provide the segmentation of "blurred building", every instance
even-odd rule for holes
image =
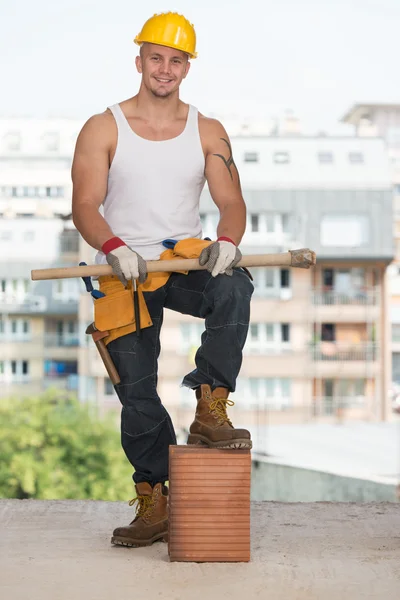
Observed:
[[[252,426],[286,422],[329,421],[340,419],[380,420],[389,418],[388,391],[391,379],[386,270],[393,257],[391,180],[384,141],[376,137],[302,137],[297,120],[289,113],[283,126],[267,135],[257,135],[247,128],[237,129],[231,139],[248,211],[248,226],[242,244],[243,253],[276,253],[307,246],[317,252],[318,264],[314,269],[252,268],[255,287],[250,330],[235,400],[235,421]],[[70,121],[7,120],[0,121],[1,164],[0,175],[0,377],[2,394],[22,388],[30,392],[54,385],[76,390],[80,399],[107,408],[120,406],[95,347],[84,331],[93,318],[92,300],[78,279],[30,282],[31,268],[93,262],[95,252],[80,238],[68,218],[71,208],[70,168],[73,149],[81,123]],[[179,386],[183,375],[194,366],[193,360],[203,327],[201,320],[166,311],[161,341],[162,349],[159,366],[159,393],[178,427],[186,428],[193,416],[193,393]],[[206,188],[200,203],[205,236],[215,236],[219,213]]]
[[[235,419],[253,426],[276,422],[330,421],[340,419],[380,420],[389,418],[388,389],[391,381],[390,342],[388,335],[388,319],[386,269],[393,257],[391,182],[384,142],[380,139],[289,136],[247,136],[243,134],[231,137],[234,154],[248,210],[247,230],[241,245],[243,253],[275,253],[308,246],[317,252],[318,263],[316,268],[308,270],[282,268],[252,268],[255,286],[250,330],[237,391],[232,397],[235,402]],[[171,412],[175,423],[186,428],[193,416],[193,393],[180,387],[182,376],[193,367],[193,360],[203,328],[202,320],[166,311],[161,340],[162,349],[159,366],[159,393]],[[88,347],[82,374],[96,378],[97,399],[103,406],[118,406],[117,401],[94,347]],[[200,202],[205,235],[214,237],[218,220],[218,212],[206,188]]]
[[[385,140],[389,159],[391,178],[393,189],[393,233],[395,240],[395,256],[394,261],[388,269],[389,309],[389,317],[391,325],[392,351],[393,392],[400,397],[400,104],[355,104],[342,119],[343,122],[353,125],[355,135],[361,138],[379,136]]]
[[[31,282],[31,269],[77,264],[79,256],[79,235],[65,216],[71,211],[71,181],[70,174],[71,160],[79,123],[65,119],[10,119],[0,119],[0,396],[24,393],[35,394],[51,386],[77,390],[77,362],[79,335],[77,318],[79,291],[77,280]]]

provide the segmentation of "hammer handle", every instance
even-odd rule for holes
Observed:
[[[96,341],[95,342],[96,346],[102,359],[108,374],[113,384],[116,385],[120,383],[120,378],[112,360],[104,341],[101,339]]]
[[[237,267],[261,267],[272,266],[289,267],[308,268],[316,264],[316,257],[314,252],[306,248],[282,253],[270,254],[251,255],[243,256]],[[32,280],[41,280],[70,278],[92,276],[104,276],[113,274],[111,265],[95,265],[32,270],[31,275]],[[193,259],[178,259],[168,260],[146,261],[147,272],[167,272],[182,271],[203,270],[206,268],[200,265],[197,257]]]

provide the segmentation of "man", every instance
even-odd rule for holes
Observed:
[[[100,279],[100,288],[111,298],[120,298],[125,287],[131,288],[133,280],[139,280],[152,325],[142,329],[140,334],[120,328],[107,345],[121,379],[115,389],[122,404],[121,444],[134,469],[138,508],[136,517],[129,526],[117,528],[112,536],[112,543],[134,546],[148,545],[167,536],[167,512],[168,448],[177,441],[172,422],[157,393],[157,361],[160,350],[159,337],[164,307],[205,319],[206,330],[195,358],[196,369],[184,377],[182,384],[196,391],[197,407],[187,443],[220,448],[251,448],[249,431],[234,428],[227,414],[228,394],[234,391],[242,360],[242,351],[248,331],[250,302],[253,287],[246,273],[235,266],[242,257],[238,247],[245,230],[246,210],[228,136],[221,123],[198,113],[197,109],[182,102],[179,97],[179,86],[190,70],[189,58],[195,58],[195,33],[192,25],[181,15],[167,13],[149,18],[135,41],[140,47],[140,55],[136,59],[136,67],[142,77],[138,94],[89,119],[78,137],[72,170],[73,188],[73,220],[84,239],[98,251],[96,262],[111,264],[114,275]],[[158,259],[164,250],[163,241],[170,240],[197,240],[204,245],[199,260],[208,270],[169,274],[163,284],[147,288],[146,260]],[[199,212],[199,198],[206,180],[220,215],[216,242],[201,242],[202,233]],[[104,204],[104,218],[98,211]]]

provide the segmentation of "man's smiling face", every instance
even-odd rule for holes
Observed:
[[[190,66],[187,54],[179,50],[154,44],[144,43],[140,51],[140,56],[136,58],[136,64],[138,72],[142,74],[142,81],[146,88],[158,97],[168,97],[174,92],[178,90],[181,83],[188,73]]]

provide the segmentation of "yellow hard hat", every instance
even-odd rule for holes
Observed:
[[[134,40],[136,44],[140,45],[146,42],[174,48],[186,53],[192,58],[197,58],[196,47],[196,34],[193,25],[183,16],[169,11],[168,13],[156,14],[145,22],[141,31]]]

